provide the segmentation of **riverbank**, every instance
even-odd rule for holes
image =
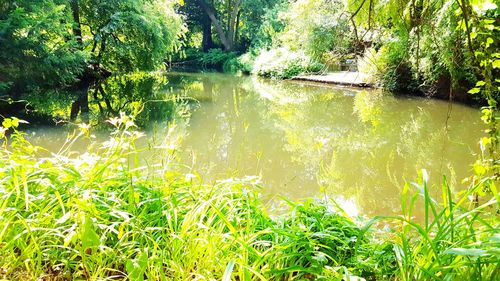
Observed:
[[[292,80],[306,81],[322,83],[339,85],[365,88],[374,87],[374,85],[368,82],[368,80],[366,76],[359,72],[347,71],[342,71],[340,72],[330,72],[323,75],[299,75],[292,78]]]

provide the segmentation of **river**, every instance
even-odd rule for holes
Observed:
[[[198,101],[190,103],[190,119],[177,125],[179,132],[174,145],[176,161],[183,164],[183,172],[198,174],[207,183],[233,177],[257,176],[261,181],[263,196],[272,197],[279,194],[294,199],[329,197],[338,200],[351,214],[378,215],[398,214],[400,210],[400,191],[405,182],[416,181],[419,171],[424,168],[429,173],[434,195],[442,192],[439,185],[444,175],[457,191],[465,187],[460,181],[471,174],[471,164],[475,160],[482,128],[479,110],[459,104],[450,104],[445,101],[411,97],[395,97],[378,90],[349,88],[292,81],[277,81],[215,73],[173,73],[167,74],[168,84],[161,90],[170,95],[188,96]],[[40,128],[29,131],[29,139],[56,152],[65,137],[67,128]],[[145,130],[150,139],[161,137],[165,124],[160,123]]]

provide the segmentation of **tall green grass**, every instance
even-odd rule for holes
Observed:
[[[471,209],[466,208],[466,197],[473,189],[455,204],[448,187],[443,189],[443,203],[439,204],[430,198],[425,180],[416,186],[421,192],[411,196],[409,186],[404,187],[403,216],[390,218],[376,218],[365,224],[353,220],[332,202],[305,201],[298,203],[286,201],[290,211],[277,217],[269,215],[259,196],[260,186],[251,178],[226,180],[213,185],[204,185],[195,177],[177,173],[168,165],[159,163],[149,167],[140,167],[135,142],[142,134],[135,132],[132,120],[124,116],[112,120],[115,130],[106,143],[93,142],[86,125],[69,137],[59,153],[49,155],[44,149],[30,144],[13,124],[9,124],[10,138],[4,136],[0,154],[0,278],[12,280],[354,280],[361,278],[368,280],[418,280],[437,279],[453,280],[459,278],[486,280],[498,277],[498,221],[493,208],[499,203],[493,199]],[[422,224],[411,217],[418,195],[424,196],[426,216]],[[71,145],[80,138],[88,138],[88,150],[81,154],[72,152]],[[373,225],[380,220],[394,220],[395,232],[376,229]]]
[[[485,177],[473,183],[467,191],[461,193],[455,200],[450,186],[443,177],[441,202],[434,200],[429,194],[429,188],[426,173],[423,169],[420,182],[411,184],[418,191],[411,194],[411,186],[407,183],[402,190],[402,212],[400,216],[381,218],[394,221],[395,231],[388,240],[393,242],[398,268],[397,277],[401,280],[500,280],[500,253],[499,202],[495,182],[490,178]],[[482,192],[486,186],[492,189],[491,199],[483,198],[482,203],[471,200],[477,192]],[[415,209],[419,200],[422,201],[423,217],[414,217]]]

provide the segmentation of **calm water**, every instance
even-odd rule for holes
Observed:
[[[198,173],[207,183],[230,177],[260,176],[265,197],[280,194],[296,199],[328,195],[345,203],[348,208],[365,215],[398,213],[399,209],[399,191],[405,181],[415,181],[420,169],[425,168],[429,173],[433,184],[439,183],[443,174],[455,185],[456,189],[464,188],[459,181],[469,175],[480,134],[479,110],[453,103],[450,113],[448,102],[415,98],[396,98],[375,90],[363,90],[293,82],[264,80],[253,77],[237,77],[221,74],[204,74],[170,73],[168,77],[169,83],[164,91],[192,97],[199,101],[192,104],[191,116],[187,124],[178,126],[179,137],[176,141],[175,154],[178,160],[187,165],[186,172]],[[37,131],[32,141],[55,147],[66,137],[61,129],[45,129]],[[149,130],[148,135],[162,138],[162,125],[155,133]],[[440,187],[435,186],[437,195]]]

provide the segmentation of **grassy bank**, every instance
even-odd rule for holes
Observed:
[[[459,197],[453,196],[447,183],[443,181],[441,202],[436,202],[429,196],[425,172],[420,183],[405,186],[402,190],[403,201],[401,216],[380,218],[364,221],[349,217],[332,201],[283,202],[289,206],[288,211],[279,216],[270,216],[259,196],[259,187],[253,178],[224,180],[214,185],[204,185],[196,176],[180,174],[164,163],[155,163],[146,167],[138,166],[136,140],[143,135],[134,131],[133,120],[124,116],[111,121],[115,129],[106,143],[93,142],[88,126],[81,126],[68,140],[59,153],[50,155],[42,148],[33,146],[15,129],[17,121],[11,120],[1,127],[0,173],[0,278],[8,280],[297,280],[377,280],[496,280],[500,275],[500,234],[498,230],[498,198],[485,195],[480,202],[472,203],[467,199],[487,186],[494,194],[498,194],[494,184],[486,177],[473,182],[470,189]],[[72,153],[71,145],[78,138],[87,138],[89,146],[85,154]],[[412,214],[418,203],[423,205],[426,217],[414,219]]]

